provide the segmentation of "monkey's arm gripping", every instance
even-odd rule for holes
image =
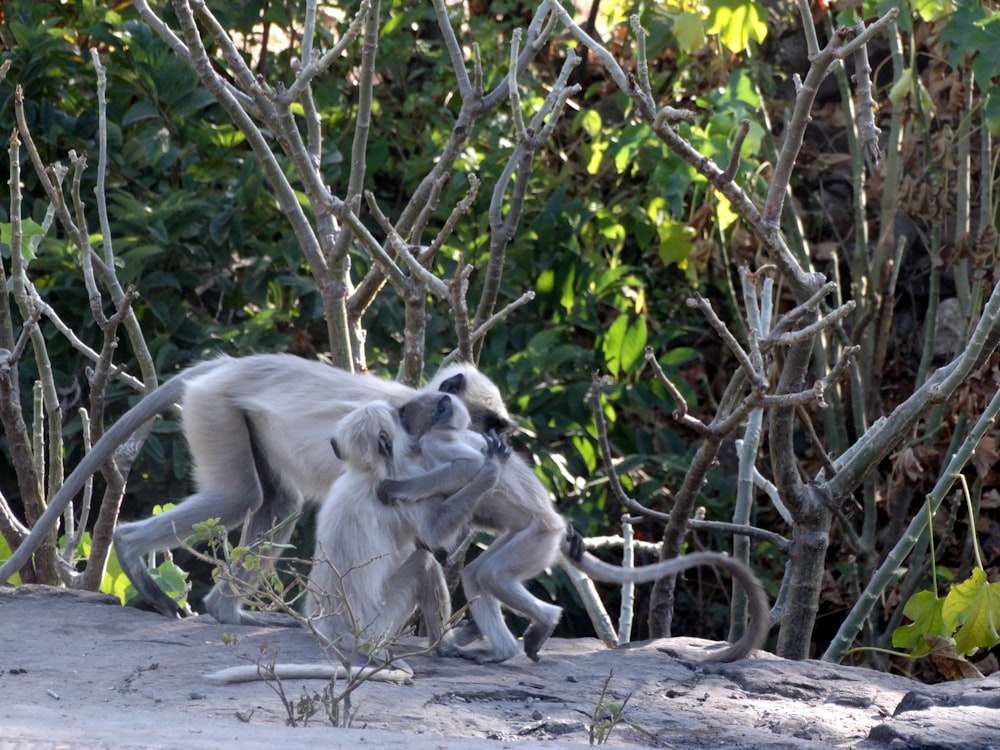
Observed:
[[[414,502],[430,498],[451,495],[466,486],[476,476],[483,465],[483,460],[467,459],[458,459],[407,479],[388,479],[381,482],[377,489],[377,496],[382,503],[390,505],[397,501]]]

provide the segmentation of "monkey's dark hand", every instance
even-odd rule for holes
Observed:
[[[567,551],[566,553],[569,558],[576,562],[580,562],[585,552],[585,547],[584,538],[574,526],[568,524],[566,532]]]
[[[396,504],[397,498],[393,495],[391,485],[394,480],[386,480],[379,483],[376,489],[376,495],[378,499],[383,505],[392,506]]]
[[[495,458],[502,464],[506,462],[510,457],[512,453],[504,435],[500,434],[493,430],[485,434],[486,446],[483,452],[486,458]]]

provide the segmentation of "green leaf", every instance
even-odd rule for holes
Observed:
[[[704,21],[700,14],[685,12],[680,12],[673,18],[673,32],[682,50],[691,53],[706,43],[706,37]]]
[[[662,220],[657,227],[660,242],[659,251],[659,257],[666,266],[675,265],[684,268],[690,255],[692,247],[691,239],[694,235],[694,229],[681,222],[677,222],[670,220]]]
[[[767,36],[766,14],[763,7],[752,0],[745,0],[738,2],[723,0],[708,0],[710,11],[707,33],[719,35],[720,40],[732,53],[740,53],[747,49],[751,39],[759,44]]]
[[[956,651],[960,654],[968,654],[980,648],[990,648],[1000,643],[1000,582],[988,583],[986,571],[981,568],[975,568],[968,580],[953,586],[944,601],[942,612],[944,625],[955,632]]]
[[[628,325],[627,315],[619,315],[608,329],[603,338],[602,350],[609,373],[616,378],[620,375],[622,369],[620,356],[623,339],[626,333]]]
[[[644,358],[644,353],[647,342],[647,331],[645,318],[639,316],[633,324],[629,325],[622,340],[620,359],[623,371],[630,373],[634,371]]]
[[[29,218],[22,219],[21,226],[22,235],[21,250],[22,258],[26,261],[33,260],[35,256],[33,248],[32,238],[45,236],[45,230],[38,224]],[[0,242],[10,247],[12,238],[12,228],[10,223],[0,224]]]
[[[164,561],[154,570],[150,571],[152,577],[162,591],[173,598],[180,598],[181,604],[186,597],[188,573],[171,561]]]
[[[645,319],[641,317],[630,323],[629,315],[621,314],[609,327],[603,338],[602,349],[609,372],[616,378],[621,374],[633,372],[642,361],[647,340],[647,331]]]
[[[11,551],[6,541],[2,535],[0,535],[0,564],[6,561],[11,555]],[[22,583],[19,573],[15,572],[12,577],[5,581],[0,581],[0,584],[4,583],[8,583],[12,585],[18,586]]]
[[[931,634],[949,638],[953,629],[945,625],[942,619],[942,610],[944,599],[939,598],[934,591],[920,591],[911,596],[904,606],[904,615],[914,621],[911,624],[897,628],[892,635],[893,647],[910,649],[913,656],[921,656],[929,653],[930,649],[923,635]]]
[[[161,117],[161,113],[155,104],[149,100],[142,100],[137,102],[123,115],[121,123],[123,127],[128,126],[140,121],[148,119],[157,119]]]
[[[952,0],[914,0],[911,7],[916,11],[925,22],[933,22],[951,14],[954,10],[955,6]]]

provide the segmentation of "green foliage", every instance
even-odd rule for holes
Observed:
[[[930,653],[930,647],[924,635],[934,635],[947,638],[952,635],[953,629],[944,625],[942,614],[944,600],[938,597],[935,591],[926,590],[915,593],[904,605],[903,614],[912,620],[911,624],[899,627],[893,632],[892,645],[897,648],[909,649],[911,657],[919,657]]]
[[[187,598],[190,588],[188,581],[188,573],[182,569],[171,560],[164,560],[154,568],[149,570],[149,574],[157,586],[166,594],[177,602],[179,607],[183,609],[187,603]]]
[[[978,540],[973,529],[973,543],[979,564],[972,570],[969,578],[962,582],[952,584],[946,598],[937,597],[936,589],[916,592],[904,605],[904,615],[913,620],[912,624],[899,627],[892,633],[893,647],[909,649],[911,658],[916,658],[930,653],[937,643],[936,638],[943,638],[953,645],[955,654],[960,659],[972,655],[980,649],[988,649],[1000,643],[1000,581],[990,583],[986,572],[982,566]],[[971,515],[972,505],[966,485],[966,499]],[[933,571],[936,579],[937,571],[936,564]]]
[[[921,591],[914,594],[904,605],[904,615],[914,621],[910,624],[899,627],[893,633],[892,642],[894,647],[908,649],[914,658],[928,654],[931,649],[926,636],[939,636],[952,640],[958,656],[969,656],[981,649],[988,649],[1000,643],[1000,581],[989,583],[985,570],[976,567],[967,580],[953,585],[945,598],[939,598],[934,591]]]
[[[710,0],[707,4],[710,10],[707,32],[718,36],[723,45],[731,52],[738,53],[747,50],[752,42],[761,43],[767,35],[767,27],[765,22],[766,12],[765,8],[752,0],[744,0],[738,3],[731,0]]]
[[[967,56],[972,57],[972,68],[977,86],[985,93],[983,105],[989,127],[993,135],[1000,134],[1000,87],[997,83],[1000,72],[1000,58],[992,52],[1000,43],[1000,8],[988,9],[985,4],[971,0],[957,0],[953,3],[940,0],[940,7],[935,2],[932,6],[943,11],[950,6],[954,7],[954,13],[947,17],[942,33],[942,40],[951,45],[949,60],[954,66]]]
[[[0,536],[0,563],[6,561],[11,555],[10,547],[3,536]],[[8,581],[0,581],[0,583],[6,583],[17,586],[21,585],[22,582],[19,574],[15,573]]]
[[[985,570],[978,567],[973,569],[969,579],[952,587],[944,602],[941,615],[944,626],[954,633],[956,648],[959,654],[970,654],[981,648],[991,648],[1000,642],[1000,636],[997,631],[1000,626],[1000,581],[989,583]]]

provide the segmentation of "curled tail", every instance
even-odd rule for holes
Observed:
[[[0,583],[7,582],[20,568],[25,565],[72,500],[83,488],[90,476],[100,469],[103,463],[137,430],[146,422],[179,401],[184,391],[185,384],[193,375],[200,375],[227,362],[227,357],[202,363],[179,374],[147,395],[108,429],[70,474],[37,521],[29,534],[0,568]]]
[[[770,609],[760,580],[750,568],[740,560],[715,552],[699,552],[635,568],[624,568],[606,563],[585,551],[582,537],[574,527],[568,525],[566,537],[562,541],[561,550],[567,561],[593,579],[613,583],[646,583],[702,565],[710,565],[726,569],[738,581],[746,593],[749,602],[750,622],[741,638],[723,651],[713,654],[706,661],[731,662],[745,658],[754,650],[761,647],[769,629]]]
[[[259,681],[267,681],[275,679],[321,679],[325,680],[346,679],[347,671],[342,665],[328,664],[292,664],[279,664],[269,667],[247,664],[224,669],[205,675],[205,679],[214,683],[235,683]],[[352,668],[350,678],[389,682],[407,682],[413,677],[413,670],[401,662],[397,662],[397,667],[387,667],[365,666]]]

